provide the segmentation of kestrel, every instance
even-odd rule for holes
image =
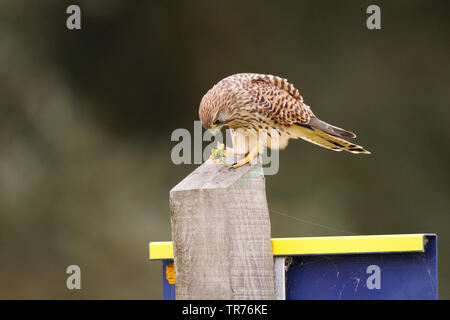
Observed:
[[[344,150],[356,154],[371,154],[361,146],[349,142],[342,138],[356,138],[355,134],[322,121],[314,115],[309,106],[304,103],[302,97],[297,89],[285,79],[276,76],[250,73],[240,73],[225,78],[219,82],[205,94],[201,101],[199,111],[200,119],[204,128],[214,132],[224,126],[230,127],[233,140],[233,149],[236,149],[235,142],[242,132],[254,142],[252,146],[247,146],[247,156],[235,164],[234,168],[241,166],[251,161],[259,152],[261,145],[265,147],[283,149],[287,146],[289,140],[300,138],[322,147],[336,151]],[[266,139],[256,138],[265,131]],[[277,143],[272,143],[276,137]]]

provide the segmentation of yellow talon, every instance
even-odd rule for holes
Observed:
[[[248,156],[246,157],[245,158],[245,159],[239,161],[231,167],[233,168],[237,168],[242,166],[250,162],[250,160]]]
[[[237,168],[242,166],[250,162],[253,163],[254,158],[257,154],[258,156],[258,146],[256,145],[249,153],[245,158],[239,161],[231,167],[236,168]]]

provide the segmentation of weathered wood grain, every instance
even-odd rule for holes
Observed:
[[[274,273],[275,295],[275,299],[278,300],[286,300],[286,288],[285,284],[286,282],[286,278],[285,273],[286,275],[285,265],[286,257],[282,256],[275,256],[274,259]]]
[[[176,299],[274,299],[273,259],[270,229],[270,222],[265,190],[265,182],[260,164],[231,169],[208,160],[188,176],[170,191],[170,199],[172,234],[174,247]]]

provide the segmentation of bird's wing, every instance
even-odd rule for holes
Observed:
[[[282,124],[288,125],[296,123],[305,125],[309,124],[310,120],[314,115],[308,106],[303,103],[303,99],[296,88],[285,79],[269,75],[259,75],[251,80],[248,90],[252,100],[262,108],[264,114],[270,118]]]

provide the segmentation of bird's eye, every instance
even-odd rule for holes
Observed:
[[[214,125],[218,125],[220,123],[220,119],[216,119],[213,123]]]

